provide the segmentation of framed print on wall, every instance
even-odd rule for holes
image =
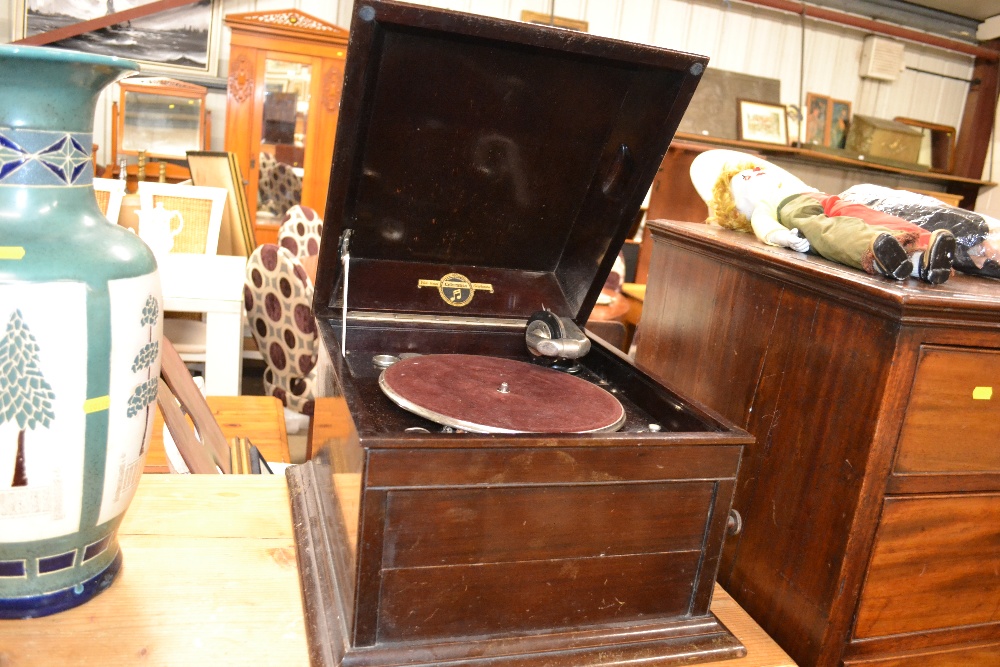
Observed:
[[[830,112],[830,98],[813,93],[807,93],[805,109],[805,135],[802,143],[823,146],[830,146],[829,124]]]
[[[111,23],[105,27],[47,44],[54,47],[121,57],[142,62],[144,71],[185,72],[214,75],[217,70],[221,2],[198,0],[188,5],[153,12],[139,18]],[[87,21],[109,17],[117,13],[151,4],[153,0],[69,2],[62,0],[17,0],[17,21],[15,27],[15,39],[27,38]]]
[[[755,101],[740,99],[738,103],[739,112],[738,123],[738,136],[739,140],[788,145],[788,140],[786,111],[785,106]]]

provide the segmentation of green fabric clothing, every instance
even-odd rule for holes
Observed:
[[[846,216],[827,216],[821,203],[813,193],[803,193],[785,198],[777,207],[777,219],[785,228],[796,229],[810,242],[812,250],[827,259],[871,273],[876,273],[872,264],[871,247],[873,240],[883,233],[899,236],[896,231],[884,226],[869,224],[859,218]]]

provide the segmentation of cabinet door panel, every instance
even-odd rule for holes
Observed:
[[[888,498],[885,503],[868,574],[862,593],[855,630],[855,638],[868,638],[960,626],[1000,622],[1000,523],[994,519],[1000,515],[1000,493],[982,495]]]

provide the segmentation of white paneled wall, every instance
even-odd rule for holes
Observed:
[[[883,117],[906,116],[937,123],[959,126],[967,89],[965,82],[905,70],[898,81],[889,83],[861,79],[857,72],[865,33],[851,28],[800,17],[735,1],[711,0],[554,0],[554,11],[557,16],[586,20],[591,33],[709,55],[711,67],[781,80],[781,102],[798,105],[807,91],[853,102],[855,112]],[[906,66],[968,80],[972,72],[972,57],[907,42]],[[516,20],[523,9],[548,13],[549,0],[422,0],[422,4]],[[308,0],[302,8],[308,12]]]
[[[515,20],[519,19],[522,10],[547,13],[554,7],[555,15],[588,21],[590,33],[708,55],[712,67],[776,79],[781,81],[781,102],[799,105],[808,91],[852,102],[853,112],[884,118],[903,116],[959,127],[968,86],[965,82],[935,75],[971,79],[973,62],[969,56],[906,42],[906,66],[934,73],[929,74],[906,70],[896,82],[882,82],[860,78],[857,71],[865,33],[854,29],[729,0],[553,0],[472,0],[423,0],[421,4]],[[354,0],[215,0],[221,3],[221,14],[296,9],[348,28]],[[225,94],[213,91],[208,102],[213,114],[213,148],[221,149],[224,136]],[[106,146],[110,138],[106,120],[110,117],[110,94],[105,94],[99,107],[95,141]],[[0,0],[7,10],[0,14],[0,29],[12,35],[16,0]],[[218,75],[224,77],[228,67],[229,34],[222,30]],[[984,192],[984,202],[995,200],[1000,208],[1000,197]]]

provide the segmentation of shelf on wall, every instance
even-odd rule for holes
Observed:
[[[995,182],[974,179],[937,172],[921,170],[913,170],[875,163],[826,153],[806,148],[705,136],[677,132],[671,146],[678,148],[700,148],[707,144],[750,151],[766,156],[793,158],[826,165],[856,168],[895,174],[917,179],[944,184],[959,184],[965,186],[996,186]]]

